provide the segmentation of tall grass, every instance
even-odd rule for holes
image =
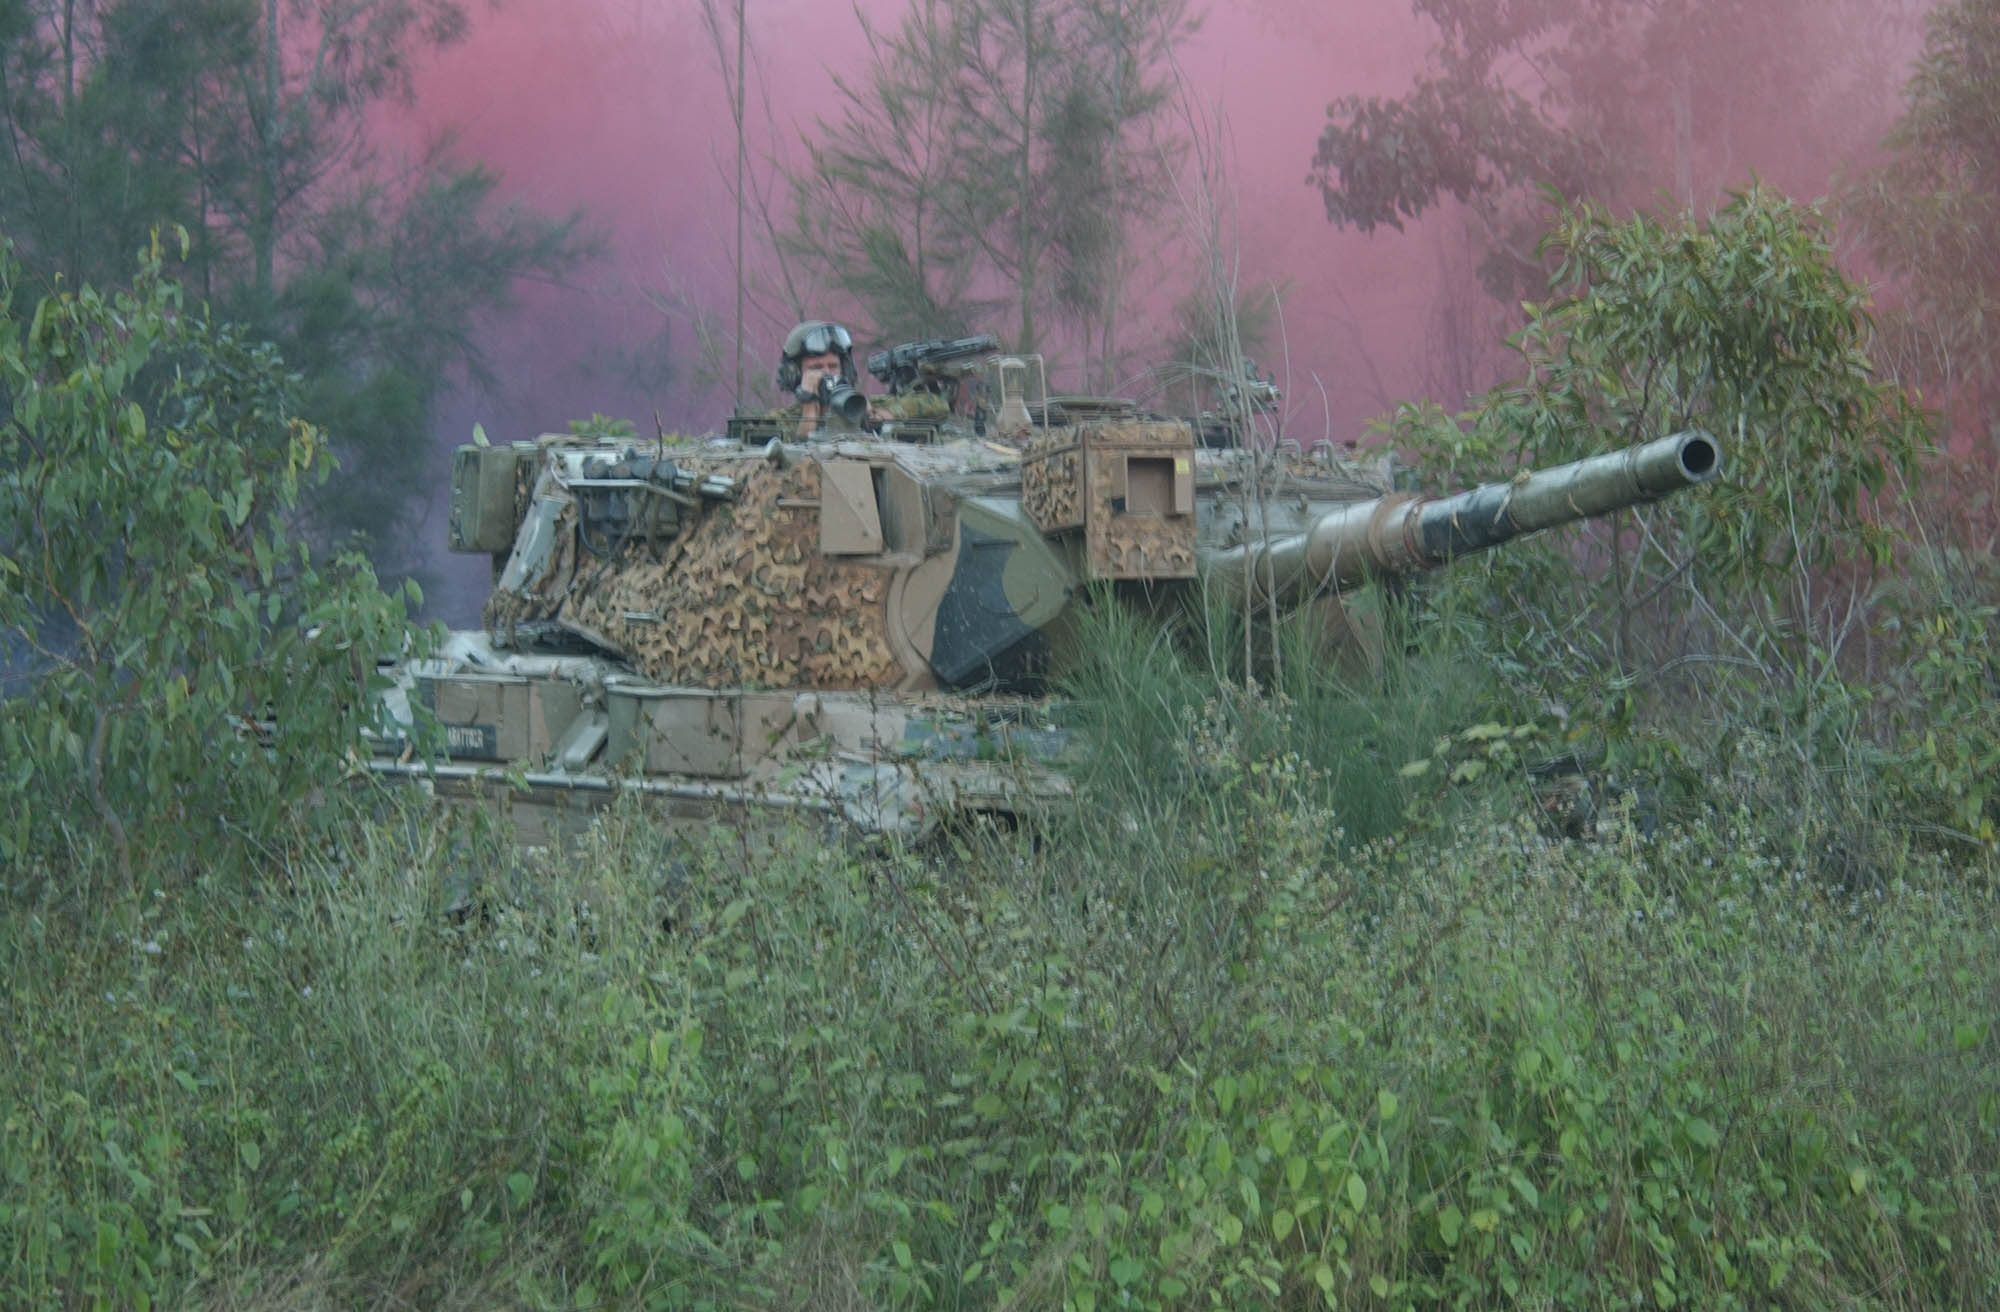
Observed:
[[[1075,678],[1079,735],[1099,745],[1074,813],[1031,835],[966,835],[922,852],[886,852],[805,833],[670,835],[639,809],[612,809],[574,852],[519,854],[479,826],[414,800],[355,816],[340,847],[149,889],[84,919],[51,902],[9,904],[0,916],[0,1014],[14,1059],[0,1071],[0,1305],[28,1307],[994,1307],[1985,1306],[2000,1287],[2000,929],[1991,861],[1907,849],[1841,889],[1808,876],[1781,816],[1732,776],[1652,839],[1613,824],[1593,844],[1561,840],[1528,809],[1517,777],[1497,769],[1450,786],[1403,767],[1507,704],[1461,653],[1396,637],[1374,676],[1330,681],[1300,645],[1260,697],[1117,608],[1099,607],[1089,641],[1102,660]]]
[[[1359,636],[1336,644],[1322,611],[1304,610],[1283,620],[1275,639],[1260,632],[1252,650],[1279,654],[1246,671],[1242,661],[1244,616],[1219,598],[1201,615],[1160,617],[1100,595],[1080,618],[1076,647],[1090,654],[1067,671],[1062,683],[1069,716],[1086,743],[1078,771],[1093,793],[1141,824],[1185,816],[1224,831],[1236,827],[1242,797],[1217,784],[1249,763],[1290,758],[1322,779],[1344,842],[1365,842],[1401,827],[1416,789],[1401,768],[1430,754],[1437,739],[1500,708],[1506,694],[1488,669],[1451,644],[1449,625],[1413,625],[1405,609],[1369,594],[1349,599],[1337,625]]]

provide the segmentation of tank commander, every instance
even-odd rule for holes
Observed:
[[[944,399],[930,392],[909,392],[884,398],[868,398],[857,389],[851,335],[843,325],[829,321],[803,321],[793,328],[785,340],[776,375],[778,389],[794,398],[794,403],[773,413],[772,418],[793,426],[795,436],[836,435],[873,431],[885,423],[900,420],[941,421],[950,411]]]

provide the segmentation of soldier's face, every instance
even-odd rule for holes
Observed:
[[[840,356],[836,351],[800,357],[800,391],[809,393],[816,391],[823,378],[839,378],[841,366]]]

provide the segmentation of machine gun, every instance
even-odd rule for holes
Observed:
[[[907,392],[921,387],[952,399],[961,378],[975,367],[976,363],[999,350],[1000,342],[991,333],[959,338],[941,338],[907,343],[872,353],[867,360],[867,368],[870,374],[895,393]]]

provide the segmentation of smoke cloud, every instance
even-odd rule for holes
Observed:
[[[583,208],[605,240],[606,256],[563,288],[523,287],[516,313],[486,331],[499,383],[457,395],[441,415],[440,456],[480,422],[496,441],[528,437],[598,412],[685,433],[717,428],[731,407],[735,138],[721,65],[692,0],[566,0],[478,9],[473,33],[423,71],[416,102],[382,123],[387,149],[413,152],[449,134],[459,155],[501,169],[510,199],[551,212]],[[1306,175],[1329,101],[1340,95],[1399,95],[1422,64],[1434,36],[1413,17],[1407,0],[1350,0],[1337,6],[1286,0],[1240,0],[1212,7],[1182,56],[1188,118],[1203,132],[1219,131],[1228,156],[1240,286],[1279,288],[1280,330],[1260,361],[1286,389],[1288,434],[1304,441],[1363,439],[1368,419],[1425,392],[1455,408],[1473,381],[1436,367],[1440,306],[1452,306],[1451,333],[1487,342],[1500,330],[1496,309],[1472,287],[1463,216],[1446,211],[1407,230],[1366,236],[1332,228]],[[762,155],[795,161],[816,118],[838,112],[834,70],[861,75],[868,51],[856,13],[842,4],[747,0],[750,148]],[[447,584],[437,611],[450,623],[475,623],[487,563],[443,556],[441,513],[421,530],[440,541],[435,567]],[[1189,248],[1168,246],[1140,274],[1149,311],[1162,318],[1189,292],[1196,272]],[[1824,187],[1835,160],[1815,157],[1811,137],[1795,130],[1796,158],[1746,160],[1743,167],[1808,195]],[[768,404],[780,314],[746,324],[748,403]],[[863,11],[880,24],[897,20],[899,0],[864,0]]]

